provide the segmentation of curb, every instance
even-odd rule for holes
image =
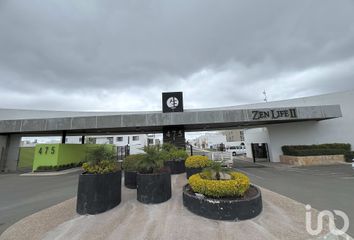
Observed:
[[[56,176],[68,174],[82,171],[82,168],[80,167],[76,168],[74,168],[60,171],[50,172],[32,172],[28,173],[20,174],[20,176]]]

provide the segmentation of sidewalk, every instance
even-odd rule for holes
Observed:
[[[265,162],[267,161],[261,162],[253,162],[253,159],[244,157],[237,156],[233,158],[233,167],[238,168],[238,167],[243,168],[253,168],[251,167],[259,168],[268,168],[285,169],[289,169],[297,166],[294,165],[286,164],[278,162]]]

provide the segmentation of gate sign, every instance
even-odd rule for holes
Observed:
[[[273,120],[282,119],[280,120],[286,119],[290,119],[297,118],[297,115],[296,108],[290,108],[288,109],[277,109],[257,110],[253,110],[251,111],[252,115],[252,120]]]
[[[180,148],[184,149],[185,147],[185,133],[184,126],[165,126],[167,127],[163,127],[163,142],[166,143],[170,143],[174,145],[178,148]]]
[[[183,112],[183,93],[181,92],[165,92],[167,93],[162,93],[162,100],[163,112]]]

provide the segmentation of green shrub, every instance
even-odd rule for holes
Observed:
[[[294,150],[284,155],[299,156],[311,156],[328,155],[343,155],[347,153],[345,150],[341,149],[312,149],[308,150]]]
[[[195,155],[194,156],[190,156],[186,159],[185,166],[188,168],[202,168],[207,167],[211,165],[211,161],[207,156]]]
[[[85,162],[82,166],[85,172],[93,174],[102,174],[116,172],[120,170],[118,163],[115,161],[116,157],[116,153],[114,149],[115,148],[109,148],[105,145],[101,145],[101,146],[89,150],[87,156],[88,162]]]
[[[162,146],[161,150],[163,155],[165,156],[166,160],[170,160],[177,161],[186,160],[186,159],[188,156],[187,152],[183,149],[179,149],[174,145],[170,143],[164,143]]]
[[[170,152],[178,150],[176,146],[170,143],[164,143],[162,146],[162,151],[165,151]]]
[[[349,144],[335,143],[331,144],[309,145],[299,145],[287,146],[283,146],[282,149],[284,155],[297,156],[309,156],[328,155],[338,155],[347,154],[347,152],[351,151],[351,145]]]
[[[345,155],[345,158],[346,162],[352,163],[354,158],[354,152],[353,151],[349,151],[351,152],[347,152]]]
[[[138,171],[141,173],[153,173],[160,172],[161,170],[164,166],[164,162],[169,156],[167,152],[162,150],[159,146],[145,146],[144,149],[145,153],[142,158],[138,161],[137,166]]]
[[[73,163],[61,165],[49,166],[39,166],[35,171],[35,172],[44,171],[57,171],[64,170],[76,167],[81,167],[83,163],[81,162],[77,163]]]
[[[87,150],[86,156],[87,162],[91,164],[95,164],[103,160],[107,160],[112,161],[116,160],[116,153],[115,148],[103,144],[95,148],[91,148]]]
[[[212,180],[203,178],[201,174],[196,174],[191,176],[188,180],[188,182],[191,187],[193,191],[204,195],[210,197],[220,198],[227,197],[239,197],[243,196],[250,186],[250,181],[248,177],[244,174],[237,172],[230,172],[231,180]]]
[[[175,150],[170,152],[170,159],[175,161],[179,161],[186,160],[188,157],[188,155],[186,151],[182,149],[177,149]]]
[[[138,163],[143,157],[144,159],[144,154],[135,154],[127,156],[126,156],[123,161],[122,166],[125,171],[138,171]]]

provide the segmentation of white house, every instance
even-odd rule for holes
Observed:
[[[217,148],[217,144],[218,145],[222,143],[225,144],[226,142],[226,136],[220,133],[206,133],[198,137],[191,141],[192,145],[196,146],[196,147],[204,149]]]
[[[130,148],[130,154],[144,153],[143,152],[143,147],[147,145],[150,145],[159,144],[159,139],[155,138],[155,134],[136,134],[132,135],[116,135],[98,136],[94,136],[86,137],[92,141],[97,144],[113,144],[119,147],[129,146]]]

